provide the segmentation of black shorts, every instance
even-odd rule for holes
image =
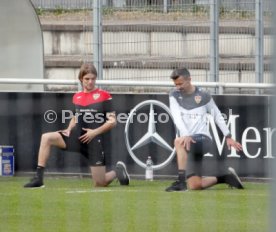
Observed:
[[[105,155],[103,147],[103,140],[102,136],[98,136],[89,142],[91,143],[85,144],[81,143],[79,139],[80,134],[77,129],[76,131],[74,128],[71,132],[69,137],[66,136],[59,132],[61,135],[67,147],[63,150],[74,152],[78,152],[82,154],[83,156],[87,158],[90,166],[105,166]]]
[[[193,140],[197,141],[195,142],[197,143],[191,143],[191,147],[189,153],[188,151],[186,174],[187,179],[192,176],[202,176],[202,168],[203,156],[211,150],[212,141],[208,136],[200,134],[198,134],[192,136]]]

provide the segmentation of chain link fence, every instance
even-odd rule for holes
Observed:
[[[272,43],[270,31],[271,17],[271,1],[263,1],[263,11],[261,17],[256,14],[256,0],[251,0],[249,1],[238,2],[240,3],[235,5],[230,1],[223,1],[223,7],[220,8],[220,25],[219,44],[220,66],[219,77],[220,75],[220,81],[227,82],[239,82],[246,83],[259,82],[272,83],[272,78],[269,66],[269,61],[272,54]],[[258,34],[257,23],[259,22],[262,24],[261,35]],[[258,68],[262,70],[262,78],[260,81],[257,77]],[[261,63],[257,60],[258,56],[262,56],[262,61]],[[261,46],[261,51],[257,48]],[[256,38],[259,36],[262,38]]]
[[[102,0],[103,7],[122,8],[156,8],[162,11],[167,9],[168,10],[174,10],[182,7],[186,5],[191,5],[195,8],[205,5],[209,5],[211,0]],[[88,8],[89,9],[93,9],[93,0],[30,0],[36,8],[48,9],[53,10],[57,8],[60,8],[72,10]],[[238,9],[242,11],[253,11],[255,8],[254,4],[256,0],[220,0],[221,9],[229,11]],[[264,8],[265,11],[271,11],[271,0],[263,0]]]
[[[78,49],[72,48],[75,44],[71,44],[72,60],[77,54],[85,60],[95,60],[95,43],[99,45],[102,54],[101,58],[101,66],[103,67],[102,78],[108,80],[144,80],[159,81],[168,81],[172,69],[185,66],[190,69],[194,81],[204,82],[212,81],[211,77],[216,70],[212,71],[211,61],[218,55],[218,78],[214,81],[225,82],[258,83],[258,82],[271,83],[272,79],[269,66],[272,47],[270,26],[271,22],[271,0],[262,1],[262,16],[256,15],[257,0],[236,1],[232,0],[221,0],[218,10],[218,17],[213,23],[211,17],[213,4],[218,1],[206,0],[156,0],[102,1],[102,38],[95,42],[92,24],[93,24],[93,1],[85,1],[77,0],[65,1],[59,0],[45,1],[33,0],[34,5],[39,9],[47,9],[56,10],[60,9],[75,10],[84,10],[90,13],[83,15],[81,24],[89,26],[83,26],[81,40],[75,42],[80,44]],[[263,27],[262,34],[257,34],[257,25],[258,21]],[[211,26],[218,27],[217,40]],[[212,44],[218,50],[216,54],[212,48]],[[257,79],[258,73],[263,79]],[[66,51],[66,55],[70,55],[70,51]],[[58,55],[63,55],[61,51]]]
[[[208,23],[209,5],[196,10],[190,5],[182,5],[182,7],[165,14],[157,8],[145,11],[144,6],[132,8],[127,8],[126,12],[121,11],[121,21],[128,22],[124,28],[117,28],[115,32],[111,33],[105,30],[105,26],[110,24],[110,22],[116,20],[116,15],[112,16],[106,16],[103,22],[103,48],[104,60],[109,60],[110,64],[107,74],[108,78],[149,80],[161,81],[168,80],[172,69],[181,66],[185,66],[193,70],[193,77],[195,81],[206,81],[208,71],[209,46],[210,40]]]

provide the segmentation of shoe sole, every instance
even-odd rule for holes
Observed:
[[[43,186],[35,187],[26,187],[24,186],[25,189],[34,189],[45,188],[45,185],[41,185]]]
[[[121,184],[121,182],[119,181],[121,185],[129,185],[130,181],[130,178],[125,165],[123,162],[119,161],[118,163],[117,161],[116,168],[118,168],[118,164],[120,167],[120,164],[123,168],[123,172],[125,173],[128,180],[128,183],[126,184]]]
[[[164,191],[169,192],[181,192],[188,191],[188,189],[176,190],[167,190],[167,189]]]
[[[244,187],[240,179],[235,171],[232,167],[229,167],[228,169],[231,174],[235,176],[236,180],[239,182],[240,186],[238,189],[244,189]]]

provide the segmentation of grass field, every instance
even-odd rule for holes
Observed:
[[[245,183],[246,190],[239,190],[229,189],[225,184],[203,191],[194,191],[167,193],[164,190],[172,181],[158,181],[148,182],[141,180],[132,180],[130,186],[121,187],[116,181],[108,188],[92,188],[90,178],[45,178],[46,187],[42,189],[25,189],[21,187],[29,179],[25,177],[0,177],[0,231],[12,232],[16,231],[20,232],[45,231],[58,232],[115,231],[122,232],[126,231],[130,232],[134,231],[149,232],[156,231],[160,232],[164,231],[211,232],[219,231],[234,232],[261,232],[269,230],[269,211],[270,189],[268,184]]]

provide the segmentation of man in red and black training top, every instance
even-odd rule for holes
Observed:
[[[79,79],[82,85],[83,91],[76,93],[73,97],[73,103],[77,109],[75,115],[71,120],[67,129],[43,134],[41,140],[38,157],[38,164],[36,174],[31,181],[23,186],[26,188],[33,188],[44,187],[43,177],[46,164],[50,154],[50,148],[53,146],[69,151],[79,152],[88,159],[91,171],[92,177],[95,187],[103,187],[107,186],[117,177],[121,185],[129,185],[129,177],[125,165],[122,161],[117,162],[115,171],[106,172],[105,159],[105,154],[103,144],[103,133],[104,133],[112,129],[116,124],[116,118],[115,113],[111,106],[112,97],[108,92],[100,89],[95,86],[97,75],[97,71],[93,65],[89,63],[86,63],[81,66],[79,74]]]

